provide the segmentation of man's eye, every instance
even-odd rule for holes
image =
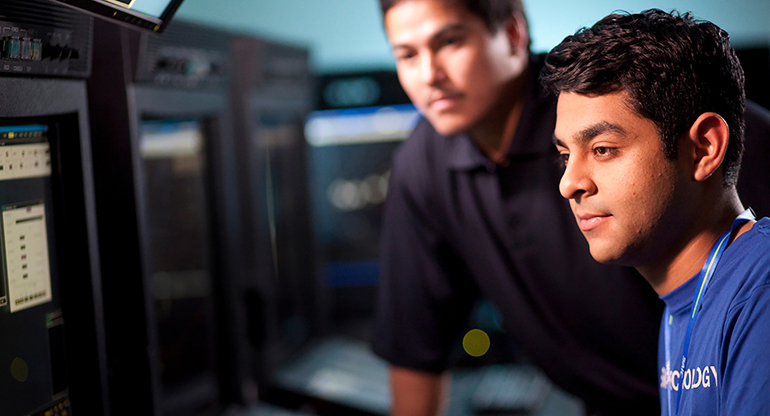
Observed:
[[[462,43],[464,38],[461,34],[446,34],[445,36],[439,39],[438,44],[439,48],[447,46],[456,46]]]
[[[594,152],[596,155],[603,156],[607,156],[613,153],[614,149],[610,147],[596,147],[595,149],[594,147]]]
[[[399,47],[392,50],[393,57],[397,61],[409,60],[417,56],[417,51],[411,48]]]
[[[560,154],[557,158],[557,163],[562,167],[566,168],[569,158],[569,154],[565,154],[567,153],[563,154]]]

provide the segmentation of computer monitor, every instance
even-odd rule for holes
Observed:
[[[374,310],[375,295],[379,279],[381,227],[384,204],[388,190],[392,154],[419,121],[420,115],[411,103],[316,111],[308,116],[305,125],[305,136],[309,144],[310,190],[313,212],[313,228],[319,262],[319,277],[329,296],[329,316],[337,333],[367,340],[371,337],[369,329]]]
[[[134,27],[159,33],[163,31],[182,2],[182,0],[54,0],[82,10],[94,15]]]
[[[401,87],[395,71],[367,71],[330,74],[319,77],[317,90],[318,110],[309,114],[305,122],[305,137],[308,144],[309,174],[309,186],[313,210],[313,226],[318,263],[318,276],[325,290],[327,308],[325,312],[336,333],[351,337],[369,340],[379,277],[381,228],[384,203],[388,190],[392,154],[419,121],[420,116]]]

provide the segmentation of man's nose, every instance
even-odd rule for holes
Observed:
[[[568,199],[578,199],[586,194],[590,195],[596,192],[596,186],[591,178],[590,169],[580,160],[573,157],[567,161],[567,164],[559,184],[559,189],[562,196]]]
[[[421,77],[424,83],[431,85],[434,85],[440,82],[444,76],[444,72],[439,60],[435,54],[430,53],[426,53],[422,55],[421,64]]]

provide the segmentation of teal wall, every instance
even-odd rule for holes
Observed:
[[[175,18],[193,21],[308,47],[311,51],[312,68],[318,73],[355,70],[392,68],[393,64],[382,26],[377,0],[184,0]],[[770,44],[770,0],[597,0],[585,1],[563,0],[523,0],[527,11],[535,51],[548,51],[566,36],[616,10],[635,12],[654,7],[668,10],[692,11],[697,18],[712,21],[730,33],[734,44],[738,46]]]

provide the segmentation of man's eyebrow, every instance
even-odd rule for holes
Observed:
[[[566,147],[566,146],[561,140],[556,137],[555,133],[553,133],[552,136],[552,141],[554,145],[561,147]]]
[[[447,36],[449,33],[459,31],[466,29],[467,25],[462,22],[451,23],[446,25],[436,32],[431,36],[431,41]]]
[[[464,22],[454,22],[446,25],[431,35],[428,42],[431,44],[453,32],[458,31],[464,30],[467,26]],[[392,50],[400,49],[409,47],[409,43],[396,43],[391,46]]]
[[[577,133],[574,137],[577,145],[579,146],[583,146],[599,135],[611,132],[623,135],[626,134],[626,130],[621,127],[621,126],[604,121],[591,125]],[[552,140],[555,145],[563,147],[567,147],[554,133],[552,136]]]

